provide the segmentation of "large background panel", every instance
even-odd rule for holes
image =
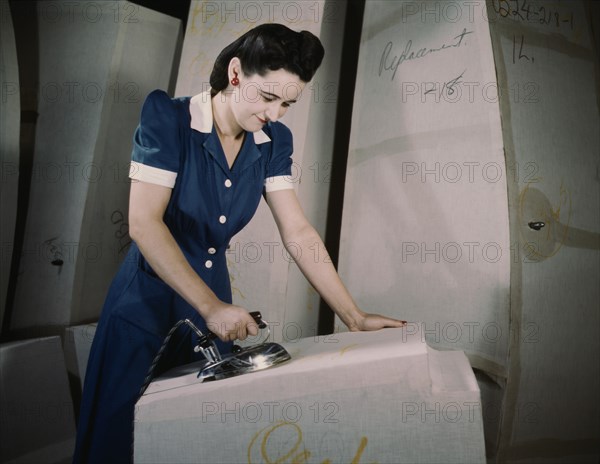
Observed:
[[[209,89],[209,77],[214,61],[221,50],[245,32],[261,23],[270,22],[282,23],[295,30],[308,30],[320,38],[326,50],[324,61],[314,78],[305,88],[301,98],[286,114],[281,121],[291,129],[294,139],[292,181],[307,216],[320,234],[324,235],[328,209],[329,181],[333,148],[340,61],[344,28],[345,2],[320,1],[308,2],[287,1],[277,2],[224,2],[192,1],[176,88],[175,96],[192,95]],[[249,225],[232,239],[227,255],[234,302],[251,310],[260,310],[266,320],[273,324],[273,339],[280,340],[316,335],[320,298],[302,275],[284,247],[268,207],[263,200]],[[311,254],[316,259],[325,259],[324,250],[314,249],[298,251]]]
[[[2,1],[0,5],[1,30],[0,81],[2,103],[0,110],[0,200],[2,219],[0,226],[0,330],[2,326],[8,289],[17,214],[19,168],[19,155],[20,119],[21,105],[19,87],[19,75],[16,45],[12,17],[7,2]]]
[[[598,328],[599,324],[600,238],[599,171],[598,58],[590,32],[592,9],[588,2],[367,2],[353,118],[340,253],[340,270],[361,305],[404,318],[420,328],[431,345],[466,350],[481,386],[488,457],[499,462],[596,462],[600,453],[597,391],[600,385]]]
[[[514,256],[511,273],[511,316],[515,334],[509,371],[506,407],[499,458],[508,462],[540,462],[544,460],[571,462],[597,462],[600,452],[600,401],[597,394],[600,388],[600,368],[597,361],[600,350],[598,331],[600,324],[600,190],[598,173],[600,168],[600,119],[598,109],[598,57],[590,31],[591,18],[587,1],[555,2],[533,1],[526,6],[499,2],[490,2],[491,28],[500,88],[505,96],[501,101],[507,164],[527,168],[521,171],[522,182],[509,182],[510,222]]]
[[[422,330],[428,343],[435,347],[465,350],[474,366],[504,378],[509,342],[509,281],[510,262],[506,178],[496,80],[488,24],[482,14],[482,5],[464,2],[408,2],[373,1],[366,4],[359,61],[344,203],[340,256],[340,273],[363,309],[405,319]]]
[[[133,132],[139,120],[139,114],[145,95],[157,87],[168,87],[180,35],[180,21],[127,2],[38,2],[33,10],[37,16],[39,41],[39,72],[37,120],[25,232],[11,317],[11,330],[41,331],[97,318],[108,287],[128,245],[127,214],[129,183],[128,175]]]

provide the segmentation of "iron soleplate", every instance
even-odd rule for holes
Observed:
[[[290,354],[280,345],[276,343],[264,343],[242,349],[240,352],[225,356],[221,361],[205,365],[198,374],[198,378],[203,382],[208,381],[219,380],[236,376],[262,370],[285,362],[291,359]]]

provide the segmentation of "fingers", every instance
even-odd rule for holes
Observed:
[[[399,320],[390,318],[385,318],[383,322],[384,326],[382,327],[391,328],[399,328],[403,327],[407,325],[407,321],[403,320]]]
[[[258,334],[258,327],[255,321],[250,315],[246,313],[243,320],[237,323],[236,324],[236,328],[232,335],[234,337],[233,340],[237,339],[241,340],[245,340],[249,336],[254,336]]]
[[[386,327],[403,327],[407,325],[407,321],[405,320],[388,319],[388,322],[386,322]]]
[[[246,325],[247,331],[247,332],[250,336],[254,336],[258,335],[259,330],[258,326],[254,320],[253,318],[251,322],[250,322]]]
[[[233,338],[233,340],[237,339],[241,340],[245,340],[247,338],[247,334],[246,325],[243,323],[236,323],[236,326],[237,330],[232,334],[231,335]]]
[[[238,340],[245,340],[249,335],[254,336],[258,334],[259,329],[255,321],[245,309],[233,306],[230,306],[226,309],[221,310],[215,318],[207,322],[208,329],[224,342],[228,342]]]
[[[243,324],[238,322],[233,325],[227,324],[223,324],[223,327],[221,331],[215,332],[220,339],[225,342],[233,341],[238,340],[245,340],[247,337],[247,333],[246,326]]]
[[[368,314],[364,320],[364,324],[362,330],[378,330],[384,328],[399,328],[407,326],[407,321],[395,319],[375,314]]]

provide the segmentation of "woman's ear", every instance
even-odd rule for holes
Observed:
[[[230,60],[228,68],[228,79],[231,83],[231,80],[235,78],[239,78],[242,74],[242,70],[241,63],[238,57],[234,57]]]

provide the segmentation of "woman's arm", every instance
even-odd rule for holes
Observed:
[[[164,215],[171,193],[171,188],[134,180],[131,184],[129,210],[129,233],[140,249],[144,257],[159,277],[196,309],[205,320],[210,330],[225,341],[238,339],[243,340],[248,334],[256,335],[258,331],[256,324],[247,311],[242,308],[222,302],[191,267],[163,220]]]
[[[347,326],[351,331],[368,330],[375,330],[385,327],[403,327],[406,322],[374,314],[368,314],[359,309],[339,277],[333,265],[328,259],[324,244],[315,229],[308,221],[298,201],[294,190],[287,189],[267,193],[266,198],[276,222],[286,249],[293,256],[301,271],[321,296]],[[300,254],[294,247],[288,244],[294,244],[300,247]],[[307,251],[316,249],[320,251],[316,255]]]

